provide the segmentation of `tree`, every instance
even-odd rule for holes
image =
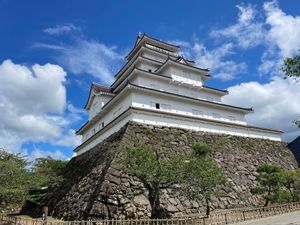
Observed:
[[[54,186],[58,186],[63,180],[62,174],[68,162],[69,161],[61,160],[55,160],[49,156],[45,158],[36,158],[32,168],[32,172],[35,174],[40,177],[43,186],[50,186],[48,185]]]
[[[63,181],[63,177],[62,175],[65,168],[68,162],[69,161],[61,160],[55,160],[49,156],[45,158],[36,158],[32,166],[31,171],[31,179],[34,179],[36,184],[34,189],[31,189],[27,200],[30,200],[31,203],[34,203],[39,204],[42,198],[46,193],[49,187],[56,187],[60,185]]]
[[[125,171],[131,175],[135,176],[143,183],[145,187],[148,191],[148,199],[150,203],[151,207],[151,218],[161,218],[166,216],[163,210],[160,205],[160,189],[168,187],[175,183],[176,177],[176,171],[175,167],[182,158],[176,156],[168,158],[164,158],[160,155],[158,151],[154,149],[149,145],[141,143],[135,143],[135,145],[127,146],[126,149],[125,156],[120,162],[124,167]]]
[[[7,152],[3,149],[0,149],[0,207],[5,208],[11,205],[17,204],[23,202],[26,198],[29,189],[33,184],[30,173],[27,168],[29,163],[24,157],[19,154],[15,154]]]
[[[284,66],[279,69],[285,74],[285,78],[291,77],[298,81],[300,77],[300,48],[299,50],[299,54],[292,58],[286,58],[284,61]],[[300,119],[298,118],[293,121],[300,129]]]
[[[217,191],[218,186],[226,183],[226,178],[222,170],[211,156],[210,157],[211,150],[209,146],[203,143],[197,143],[193,145],[193,151],[190,155],[185,158],[184,163],[181,170],[180,180],[181,188],[183,192],[189,199],[196,200],[196,199],[200,200],[204,199],[206,204],[206,215],[209,216],[210,214],[210,204],[212,200],[212,196],[216,195],[220,192]]]
[[[300,196],[300,174],[296,170],[293,170],[289,171],[285,171],[284,174],[284,183],[283,183],[285,187],[289,192],[293,202],[298,201]]]
[[[259,182],[260,186],[258,187],[252,188],[251,191],[254,194],[258,194],[263,195],[265,199],[265,202],[264,207],[268,206],[269,202],[273,202],[272,203],[276,202],[280,203],[291,200],[291,194],[285,189],[284,188],[285,176],[284,172],[282,168],[274,164],[262,164],[257,167],[258,176],[257,174],[256,179]]]
[[[296,119],[293,121],[294,123],[295,124],[300,128],[300,119]]]
[[[296,79],[300,77],[300,51],[299,49],[299,54],[292,58],[286,58],[284,61],[284,65],[281,69],[285,75],[287,77],[291,77]]]
[[[12,205],[16,205],[22,203],[26,200],[36,201],[42,196],[37,192],[32,190],[39,190],[43,187],[46,187],[52,185],[56,185],[63,180],[61,174],[67,163],[67,161],[55,160],[50,157],[46,158],[39,158],[35,160],[33,164],[25,158],[27,157],[17,154],[10,153],[4,149],[0,149],[0,208],[6,208]]]

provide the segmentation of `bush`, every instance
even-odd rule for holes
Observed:
[[[193,149],[193,153],[197,156],[200,157],[209,155],[211,153],[211,149],[207,144],[200,142],[198,142],[194,144],[192,148]]]

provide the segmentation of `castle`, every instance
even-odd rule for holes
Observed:
[[[75,133],[82,136],[82,143],[74,151],[79,155],[89,150],[120,129],[130,121],[151,125],[182,128],[191,130],[247,137],[267,139],[275,141],[281,141],[281,131],[258,127],[247,124],[244,116],[253,112],[252,108],[244,108],[222,103],[221,98],[225,95],[229,94],[228,91],[206,86],[205,81],[210,78],[209,70],[195,66],[194,62],[178,55],[180,47],[148,36],[139,34],[133,48],[126,57],[127,62],[115,76],[115,80],[109,87],[92,83],[85,109],[89,111],[89,120]]]

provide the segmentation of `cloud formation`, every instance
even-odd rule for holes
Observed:
[[[70,135],[73,130],[67,130],[72,121],[70,117],[65,113],[66,109],[66,90],[65,85],[66,77],[66,73],[59,65],[49,64],[42,65],[36,64],[31,67],[13,63],[11,60],[5,60],[0,65],[0,139],[1,147],[16,152],[22,150],[22,144],[30,142],[36,143],[41,142],[51,142],[57,146],[74,146],[78,138]]]
[[[80,28],[75,26],[74,24],[70,23],[65,23],[67,24],[58,25],[44,29],[43,32],[44,32],[50,35],[61,35],[76,31],[80,31]]]
[[[224,28],[214,30],[210,32],[210,36],[215,39],[224,38],[227,40],[233,42],[237,46],[243,49],[253,48],[258,45],[263,43],[265,38],[266,33],[263,22],[257,21],[256,16],[258,13],[256,9],[253,5],[250,4],[246,5],[237,5],[239,12],[238,17],[236,23]]]
[[[254,113],[248,115],[247,120],[249,124],[257,125],[263,127],[278,129],[286,132],[283,136],[284,140],[288,141],[300,135],[300,130],[292,121],[299,116],[300,108],[299,100],[300,98],[300,82],[296,82],[292,79],[285,79],[278,77],[273,77],[271,82],[263,84],[261,84],[255,81],[251,82],[243,83],[233,86],[228,89],[230,94],[224,97],[223,100],[225,103],[247,107],[254,107]]]
[[[261,63],[257,68],[260,75],[265,75],[274,76],[278,72],[278,68],[282,65],[283,59],[295,55],[300,47],[300,17],[288,15],[280,9],[278,2],[274,0],[275,1],[265,2],[260,11],[255,6],[250,4],[246,5],[237,5],[239,12],[237,20],[234,24],[218,29],[211,31],[210,36],[220,42],[227,42],[232,43],[234,51],[237,51],[249,49],[259,46],[264,49],[261,58]]]
[[[246,75],[248,65],[244,62],[238,61],[237,54],[248,54],[248,50],[258,48],[262,52],[260,58],[261,62],[257,67],[258,74],[264,77],[266,81],[263,84],[256,81],[239,84],[228,88],[230,93],[229,95],[224,97],[224,101],[229,104],[245,106],[246,107],[254,107],[255,113],[248,115],[247,120],[250,124],[282,130],[286,132],[283,136],[284,140],[290,140],[300,135],[299,128],[291,122],[300,115],[300,106],[299,102],[300,96],[300,82],[296,83],[290,79],[284,80],[279,70],[285,57],[289,57],[295,55],[300,46],[300,17],[288,15],[281,9],[276,1],[266,2],[260,7],[249,4],[237,5],[238,13],[236,22],[227,26],[212,30],[210,33],[210,38],[215,41],[214,45],[208,49],[203,42],[200,42],[196,37],[192,42],[180,41],[175,42],[183,45],[183,53],[188,57],[194,58],[197,65],[211,68],[211,72],[213,77],[224,81],[239,78],[245,73]]]
[[[54,51],[58,54],[56,58],[57,62],[62,65],[68,70],[74,74],[81,75],[88,74],[95,78],[99,82],[106,84],[110,84],[114,80],[114,75],[117,71],[123,61],[124,56],[118,52],[116,47],[112,46],[113,47],[106,46],[105,44],[95,41],[78,38],[71,44],[61,44],[63,45],[37,43],[32,47],[38,48],[48,49]]]
[[[203,42],[199,41],[197,37],[191,42],[187,42],[178,40],[174,41],[169,41],[172,43],[181,46],[181,53],[188,58],[193,59],[195,62],[196,66],[203,68],[207,68],[211,70],[214,78],[224,81],[232,80],[246,72],[247,68],[246,63],[242,62],[236,62],[228,57],[235,54],[232,43],[226,43],[219,46],[213,49],[208,49]]]
[[[280,55],[284,57],[288,57],[292,56],[297,53],[297,51],[300,46],[300,16],[294,16],[288,15],[280,9],[278,3],[274,1],[264,3],[264,8],[266,16],[266,24],[270,26],[267,37],[268,44],[272,45],[273,44],[277,46],[280,51]]]

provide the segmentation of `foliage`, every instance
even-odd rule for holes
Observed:
[[[206,203],[206,214],[209,215],[210,213],[210,203],[212,200],[212,196],[218,195],[217,188],[218,186],[226,183],[226,178],[222,170],[210,155],[211,151],[210,147],[205,144],[201,143],[196,143],[193,147],[193,153],[186,157],[183,165],[181,171],[179,171],[180,175],[180,182],[183,193],[190,199],[196,200],[200,200],[204,199]]]
[[[26,200],[37,200],[41,195],[31,195],[28,193],[32,190],[39,190],[43,187],[51,185],[56,185],[62,181],[61,173],[67,162],[59,160],[55,160],[49,157],[47,158],[41,158],[37,159],[33,164],[27,160],[23,155],[10,153],[5,150],[0,150],[0,208],[6,208],[12,205],[20,204]]]
[[[162,158],[160,154],[149,145],[139,143],[134,146],[127,147],[126,156],[121,162],[125,167],[128,173],[137,177],[141,180],[149,192],[148,198],[152,208],[152,218],[162,217],[161,213],[162,211],[159,205],[159,189],[162,187],[168,187],[175,183],[180,184],[182,192],[190,199],[205,199],[207,206],[207,216],[210,212],[210,203],[212,199],[212,196],[217,195],[217,187],[225,183],[226,179],[221,169],[210,155],[212,149],[207,145],[198,141],[192,148],[193,150],[191,154],[186,156],[175,156],[168,158]]]
[[[211,149],[207,144],[200,142],[195,143],[192,147],[194,156],[195,155],[196,156],[204,156],[204,157],[210,154],[211,153]]]
[[[300,118],[296,119],[293,121],[295,125],[297,125],[300,129],[300,119],[298,119]]]
[[[285,78],[289,77],[293,78],[298,81],[299,81],[300,75],[300,48],[299,50],[299,54],[292,58],[286,58],[284,61],[284,66],[281,68],[279,69],[285,74]],[[297,120],[296,118],[293,122],[300,128],[300,122],[299,117]]]
[[[126,146],[126,153],[124,158],[120,162],[128,173],[140,179],[140,180],[149,191],[148,197],[151,207],[151,218],[160,218],[165,217],[164,210],[160,206],[159,196],[160,194],[160,188],[164,187],[165,188],[170,186],[175,182],[177,178],[176,171],[176,166],[181,159],[180,157],[176,156],[168,158],[164,158],[155,150],[149,145],[144,144],[139,142],[131,146]]]
[[[284,65],[281,69],[281,71],[283,71],[286,76],[286,77],[290,77],[295,78],[295,79],[300,77],[300,51],[299,49],[299,54],[292,58],[286,58],[284,61]]]
[[[264,206],[267,206],[271,201],[272,203],[276,202],[280,203],[290,201],[291,197],[291,195],[287,190],[283,188],[285,181],[285,174],[284,170],[280,167],[274,164],[262,164],[257,167],[257,170],[258,174],[256,178],[260,185],[259,187],[254,188],[250,189],[253,194],[258,194],[263,195],[265,199],[265,203]]]
[[[284,174],[284,187],[285,187],[287,191],[289,191],[291,198],[292,201],[299,201],[300,199],[300,174],[296,170],[292,170],[290,171],[285,171]]]
[[[32,166],[31,171],[31,180],[35,180],[35,184],[38,184],[38,187],[30,191],[27,199],[31,201],[32,202],[38,203],[41,199],[46,193],[47,192],[45,190],[49,187],[54,187],[58,186],[63,182],[63,178],[62,174],[68,162],[69,161],[59,160],[55,160],[49,156],[45,158],[36,158]]]
[[[36,158],[31,171],[41,178],[42,184],[43,186],[47,186],[51,185],[52,186],[56,186],[60,184],[63,180],[62,174],[68,162],[69,161],[59,160],[55,160],[49,156],[46,158]]]
[[[4,150],[0,150],[0,185],[1,183],[0,190],[0,207],[3,208],[9,205],[13,205],[22,202],[26,197],[27,192],[29,188],[33,185],[30,178],[30,174],[26,167],[30,164],[25,159],[25,158],[18,154],[13,154],[8,152]]]

